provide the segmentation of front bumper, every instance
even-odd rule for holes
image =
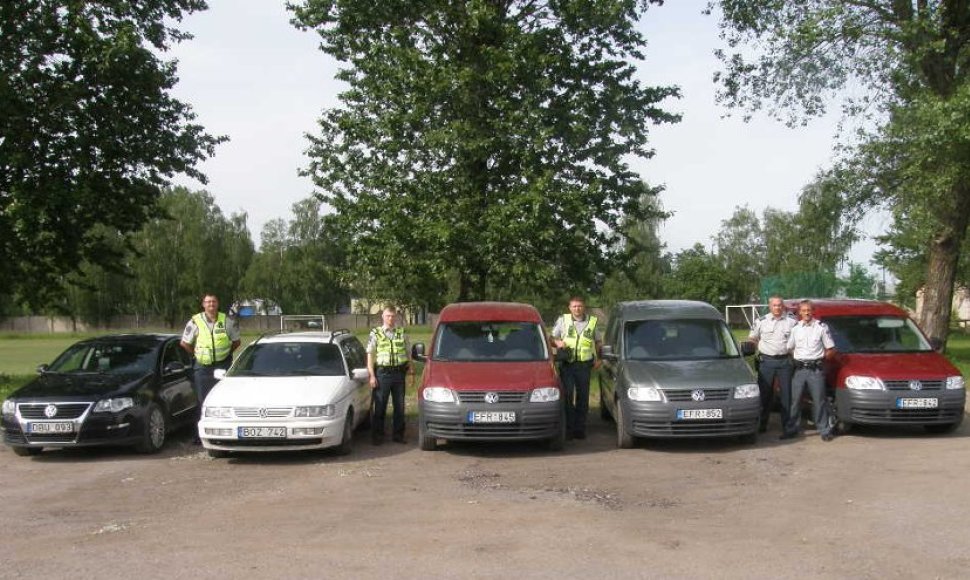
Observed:
[[[5,444],[17,447],[48,447],[53,448],[99,446],[132,445],[141,441],[144,433],[142,408],[136,407],[119,413],[92,413],[90,409],[77,418],[66,420],[44,420],[23,418],[18,414],[14,416],[3,416],[1,422]],[[66,423],[71,422],[74,428],[68,433],[33,433],[30,427],[31,423]]]
[[[627,431],[635,437],[672,438],[722,437],[750,435],[757,432],[761,409],[760,398],[751,398],[704,402],[642,402],[623,399],[618,403],[623,406],[623,415]],[[678,419],[678,410],[699,410],[702,409],[721,409],[722,417],[718,419]]]
[[[290,451],[332,447],[341,444],[345,417],[335,418],[294,420],[290,419],[243,420],[203,419],[198,424],[198,434],[204,448],[222,451],[249,451],[253,452]],[[286,429],[286,438],[252,438],[240,436],[241,430],[250,427],[282,427]],[[311,429],[318,430],[315,434],[296,434],[293,430]]]
[[[841,388],[835,391],[836,412],[838,419],[844,423],[874,425],[935,425],[959,423],[964,416],[966,395],[965,389],[922,391],[876,390],[856,390]],[[912,400],[936,399],[936,408],[928,408],[924,402],[919,405],[923,408],[901,408],[901,399]]]
[[[486,441],[518,441],[548,439],[558,436],[561,432],[564,421],[564,410],[562,401],[537,403],[526,402],[509,404],[467,403],[435,403],[421,400],[419,404],[419,419],[426,435],[447,440]],[[471,412],[515,412],[515,423],[472,423],[469,418]]]

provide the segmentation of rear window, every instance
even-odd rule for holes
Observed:
[[[837,351],[844,353],[881,353],[904,352],[922,352],[934,350],[909,318],[890,316],[836,316],[823,319],[830,329]]]
[[[466,361],[533,361],[546,360],[547,352],[542,332],[537,324],[522,322],[454,322],[443,324],[439,329],[432,357],[437,360]]]
[[[629,360],[679,360],[727,358],[739,356],[737,346],[726,325],[721,320],[646,320],[627,322],[624,329],[625,358]]]
[[[252,345],[243,352],[227,375],[232,376],[338,376],[346,374],[343,359],[337,345],[305,342],[273,342]]]

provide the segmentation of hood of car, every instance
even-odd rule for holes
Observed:
[[[549,361],[515,362],[481,362],[435,361],[424,369],[426,374],[424,386],[440,386],[458,390],[525,390],[545,386],[558,386],[559,382]]]
[[[945,357],[934,351],[914,353],[863,353],[839,354],[838,359],[841,376],[853,375],[872,376],[888,380],[929,379],[944,379],[949,376],[954,376],[961,373]]]
[[[628,361],[623,369],[627,386],[650,386],[668,389],[683,389],[729,387],[755,382],[755,376],[742,358],[730,358],[706,360],[672,361]]]
[[[205,404],[209,406],[288,406],[329,404],[335,400],[345,386],[351,382],[343,376],[298,376],[296,377],[227,377],[219,381],[206,397]]]
[[[12,396],[19,399],[44,398],[61,398],[96,399],[113,394],[120,394],[133,389],[148,380],[151,375],[144,374],[122,375],[116,375],[93,373],[45,373],[39,376],[16,391]]]

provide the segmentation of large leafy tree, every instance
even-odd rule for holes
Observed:
[[[15,295],[23,304],[45,303],[45,288],[58,289],[57,281],[83,264],[105,264],[119,260],[114,232],[134,232],[151,217],[162,189],[176,173],[203,179],[195,164],[212,153],[217,141],[196,124],[190,107],[169,95],[177,80],[175,64],[159,57],[171,44],[188,37],[171,26],[185,14],[206,8],[203,0],[105,0],[94,2],[59,0],[22,0],[0,2],[0,295]]]
[[[724,35],[732,51],[721,53],[726,68],[719,77],[723,102],[752,112],[765,106],[794,122],[822,113],[832,98],[840,98],[847,114],[868,119],[847,150],[841,169],[844,186],[861,208],[878,205],[909,210],[894,212],[898,217],[916,209],[932,221],[920,243],[926,247],[925,301],[920,324],[930,336],[941,339],[946,336],[951,312],[951,300],[960,252],[970,219],[970,10],[965,0],[815,0],[796,2],[770,0],[720,0],[711,3],[720,9]]]
[[[337,77],[348,84],[340,106],[323,113],[319,134],[311,138],[309,170],[320,190],[321,198],[335,210],[334,236],[346,242],[361,278],[382,294],[405,293],[413,300],[431,296],[436,302],[451,280],[457,300],[514,297],[544,288],[587,289],[621,251],[622,218],[648,219],[650,206],[639,203],[641,196],[654,193],[627,164],[633,157],[649,158],[648,128],[652,123],[676,121],[676,117],[660,109],[659,102],[678,93],[675,88],[642,86],[634,69],[646,41],[634,26],[649,0],[526,0],[306,0],[293,7],[296,23],[319,32],[322,49],[344,64]]]

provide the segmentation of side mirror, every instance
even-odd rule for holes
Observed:
[[[613,349],[612,345],[603,345],[601,348],[601,359],[613,362],[617,360],[618,358]]]
[[[742,341],[740,345],[741,352],[743,356],[750,356],[756,353],[756,349],[755,344],[749,341]]]
[[[39,364],[36,369],[38,374],[43,374],[48,370],[49,366],[48,364]]]
[[[163,376],[168,376],[185,372],[186,368],[184,364],[177,361],[173,361],[166,364],[163,371]]]
[[[213,377],[217,380],[221,380],[221,379],[225,378],[227,371],[226,369],[218,368],[219,369],[215,369],[213,373]]]
[[[369,372],[367,368],[356,368],[351,371],[351,379],[358,381],[369,381]]]
[[[412,358],[419,361],[426,361],[427,359],[424,343],[415,343],[412,347]]]

